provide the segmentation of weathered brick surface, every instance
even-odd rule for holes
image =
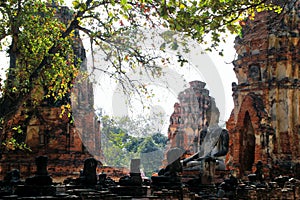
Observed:
[[[62,120],[59,116],[61,109],[54,107],[39,108],[41,114],[40,120],[36,120],[34,116],[34,124],[28,123],[25,142],[31,149],[31,152],[23,151],[10,151],[2,153],[2,158],[0,161],[0,175],[3,176],[6,172],[15,168],[20,170],[22,176],[25,177],[34,174],[35,170],[35,165],[34,161],[36,156],[43,155],[48,155],[48,163],[49,173],[55,176],[71,174],[78,171],[83,168],[84,159],[94,156],[100,160],[101,149],[100,146],[100,135],[98,122],[95,122],[95,117],[91,117],[91,114],[81,116],[78,120],[84,120],[84,126],[82,127],[80,123],[71,124],[67,121]],[[93,110],[89,111],[93,114]],[[22,119],[18,123],[22,123]]]
[[[299,18],[299,3],[297,3],[291,11],[286,15],[279,15],[269,12],[263,12],[256,15],[255,20],[247,20],[242,32],[242,37],[236,37],[235,46],[238,56],[234,63],[234,69],[239,83],[233,83],[233,92],[234,108],[230,117],[227,123],[227,128],[230,134],[230,149],[226,159],[228,168],[234,170],[238,176],[243,176],[250,168],[253,173],[255,170],[255,165],[260,159],[264,164],[266,177],[278,174],[290,173],[290,167],[299,162],[300,151],[299,148],[300,103],[299,99],[300,95],[299,66],[300,68],[299,51],[300,47],[299,38],[300,19]]]
[[[209,96],[209,91],[205,87],[206,83],[199,81],[190,81],[190,87],[179,93],[178,97],[179,103],[174,103],[174,111],[170,118],[170,122],[168,134],[168,137],[170,141],[170,148],[178,147],[182,149],[188,153],[194,153],[198,151],[199,145],[199,137],[200,131],[204,128],[206,124],[214,124],[218,123],[219,119],[219,111],[216,106],[215,101],[213,97]]]

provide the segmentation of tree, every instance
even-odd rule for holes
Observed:
[[[255,10],[272,9],[281,10],[274,6],[267,4],[268,0],[253,0],[241,1],[237,0],[201,1],[182,0],[178,1],[136,0],[131,1],[123,0],[111,0],[107,1],[101,0],[73,0],[73,9],[68,11],[68,20],[64,22],[58,19],[56,13],[62,10],[63,0],[56,2],[48,0],[6,0],[0,2],[0,46],[7,54],[10,60],[6,79],[4,84],[1,88],[2,95],[0,101],[0,116],[2,123],[1,128],[4,133],[8,127],[7,123],[16,113],[20,107],[24,107],[24,116],[32,114],[35,108],[41,105],[44,101],[48,100],[65,109],[70,109],[70,105],[66,97],[72,87],[73,81],[79,74],[80,58],[75,56],[73,47],[75,39],[80,31],[89,37],[92,53],[96,45],[105,53],[109,66],[105,71],[122,84],[124,91],[131,91],[126,89],[128,85],[134,90],[148,93],[147,87],[138,81],[129,79],[128,72],[136,72],[138,68],[143,69],[143,73],[147,73],[154,77],[160,77],[162,67],[156,64],[160,58],[142,52],[139,45],[135,45],[142,35],[134,34],[141,27],[147,27],[151,29],[162,27],[181,32],[200,42],[204,41],[207,34],[211,35],[212,47],[216,47],[219,42],[225,38],[221,35],[228,29],[232,32],[237,32],[239,28],[236,22],[242,18],[252,15]],[[93,65],[93,70],[102,70],[97,68]]]
[[[164,148],[160,147],[159,146],[158,144],[153,141],[152,137],[148,137],[144,139],[139,148],[140,150],[140,156],[142,165],[146,176],[151,176],[153,172],[158,170],[162,165],[162,163],[164,156]]]
[[[103,116],[101,119],[102,128],[101,130],[102,142],[102,146],[103,154],[105,158],[104,163],[107,165],[122,167],[129,167],[130,161],[133,158],[141,158],[141,163],[147,175],[151,175],[153,171],[157,170],[162,165],[162,161],[164,156],[164,150],[166,146],[167,137],[159,133],[150,132],[150,130],[144,134],[140,138],[140,134],[132,135],[129,134],[137,131],[131,129],[135,129],[140,130],[139,124],[135,120],[131,120],[127,117],[115,118],[117,117],[112,118],[108,116]],[[126,127],[130,127],[131,130],[126,129]],[[124,126],[124,121],[125,123],[125,129]]]
[[[164,135],[160,133],[156,133],[152,135],[152,137],[153,141],[161,147],[163,147],[167,144],[168,138]]]
[[[64,23],[56,18],[55,13],[55,8],[49,7],[44,1],[2,1],[0,5],[1,17],[1,23],[0,38],[2,42],[0,48],[6,50],[10,59],[6,82],[2,90],[2,96],[0,102],[1,109],[0,113],[2,125],[1,128],[5,133],[8,129],[16,129],[18,134],[13,137],[20,135],[25,128],[26,124],[22,123],[18,128],[6,124],[16,113],[17,110],[23,107],[23,115],[25,119],[34,112],[36,107],[41,105],[45,99],[49,100],[53,102],[63,100],[65,96],[70,90],[72,80],[77,76],[78,68],[75,64],[80,59],[75,57],[72,47],[74,31],[72,28],[67,28]],[[9,139],[9,143],[14,143],[15,140]],[[3,42],[10,43],[6,47]],[[63,103],[68,107],[68,102]]]

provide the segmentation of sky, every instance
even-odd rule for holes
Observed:
[[[220,112],[220,124],[224,124],[228,119],[233,108],[232,90],[231,86],[233,82],[237,82],[232,63],[235,57],[234,42],[235,36],[229,34],[225,43],[221,43],[219,49],[224,49],[224,56],[220,56],[216,50],[205,54],[199,53],[203,50],[202,45],[190,40],[190,53],[183,56],[190,62],[182,68],[175,63],[166,69],[166,75],[159,80],[151,80],[147,77],[141,77],[148,83],[148,87],[155,93],[154,97],[142,102],[151,109],[143,109],[143,106],[138,98],[133,98],[132,102],[128,103],[125,98],[118,90],[119,85],[104,75],[100,73],[93,75],[93,79],[95,79],[102,84],[95,84],[94,89],[95,100],[94,105],[95,109],[103,108],[105,113],[110,115],[119,116],[128,115],[134,118],[139,115],[148,115],[154,113],[162,113],[165,115],[164,124],[157,128],[166,133],[170,115],[172,114],[174,104],[178,101],[177,97],[179,92],[187,88],[190,81],[198,80],[206,82],[206,87],[210,92],[210,96],[214,97]],[[152,36],[150,41],[144,41],[145,52],[150,49],[157,54],[159,47],[153,48],[153,44],[159,43],[159,38]],[[84,42],[87,52],[88,64],[90,64],[89,42]],[[100,54],[95,54],[95,58],[99,60],[103,66],[103,59]],[[167,52],[165,56],[177,59],[172,56],[175,52]],[[72,0],[65,0],[67,6],[72,6]],[[145,33],[147,36],[147,29]]]
[[[203,49],[201,45],[193,41],[189,41],[190,52],[184,55],[188,62],[181,68],[175,60],[174,52],[168,51],[163,56],[171,57],[171,61],[167,68],[164,68],[165,75],[158,79],[150,79],[146,76],[138,77],[143,81],[148,84],[148,87],[153,90],[154,97],[149,99],[143,99],[143,105],[138,99],[133,98],[132,102],[126,104],[126,98],[118,90],[118,84],[102,73],[94,74],[94,78],[101,84],[95,84],[94,94],[95,96],[95,108],[103,108],[105,114],[116,116],[121,116],[128,115],[134,118],[143,115],[150,115],[154,113],[161,113],[165,115],[164,122],[162,125],[158,125],[158,129],[166,135],[169,123],[169,118],[174,110],[174,104],[179,101],[177,100],[178,93],[189,87],[188,82],[198,80],[205,82],[206,84],[205,88],[210,91],[210,96],[214,97],[220,112],[220,124],[223,125],[228,119],[233,108],[232,90],[231,89],[232,82],[236,82],[236,79],[231,62],[234,60],[235,52],[233,46],[234,36],[227,37],[226,43],[222,43],[220,48],[224,49],[224,57],[221,56],[215,51],[205,54],[201,53]],[[158,47],[153,47],[153,43],[160,45],[159,36],[151,37],[151,41],[143,41],[142,45],[148,53],[150,48],[153,55],[159,52]],[[96,61],[95,64],[97,67],[106,65],[100,52],[95,54]],[[144,104],[150,109],[142,109]],[[131,75],[133,79],[138,78],[134,75]],[[88,53],[88,62],[91,60]],[[146,31],[145,35],[149,34]]]

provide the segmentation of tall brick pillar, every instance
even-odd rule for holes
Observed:
[[[300,19],[299,2],[295,3],[290,3],[287,13],[279,15],[272,12],[262,12],[257,14],[254,20],[246,20],[242,30],[241,36],[238,36],[235,41],[235,48],[237,52],[237,57],[234,63],[234,69],[239,83],[233,83],[233,92],[234,108],[230,117],[227,123],[227,128],[230,135],[230,149],[226,161],[228,169],[235,171],[236,175],[240,177],[255,172],[255,164],[260,160],[263,162],[265,177],[274,177],[280,174],[284,174],[288,175],[293,173],[293,168],[300,160],[300,146],[299,142],[300,124],[300,74],[299,70],[300,66],[300,48],[299,37]]]
[[[178,94],[178,99],[180,103],[175,103],[174,107],[174,111],[170,117],[170,124],[168,133],[168,137],[170,141],[170,148],[174,148],[176,147],[180,148],[184,151],[191,154],[196,153],[199,149],[200,130],[209,124],[213,125],[219,123],[219,111],[216,105],[214,98],[209,95],[209,91],[205,87],[206,83],[199,81],[192,81],[188,84],[191,86]]]

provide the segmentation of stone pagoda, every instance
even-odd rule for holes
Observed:
[[[216,106],[215,101],[213,97],[209,96],[209,91],[205,87],[206,83],[199,81],[193,81],[189,83],[190,87],[179,93],[178,97],[179,103],[174,103],[174,111],[170,118],[170,123],[168,132],[168,136],[170,143],[170,148],[178,148],[182,149],[185,153],[191,154],[195,153],[199,151],[200,133],[201,129],[207,128],[208,125],[217,124],[219,120],[219,111]]]
[[[241,35],[236,38],[235,45],[237,56],[233,63],[238,82],[232,84],[234,108],[230,117],[227,123],[227,127],[230,137],[230,143],[229,152],[227,155],[227,164],[228,168],[234,171],[239,178],[254,172],[257,164],[260,160],[263,164],[263,168],[264,176],[272,178],[279,175],[287,175],[294,174],[294,169],[298,168],[300,160],[300,67],[300,45],[299,41],[300,21],[300,8],[299,2],[290,1],[286,3],[283,14],[279,14],[272,12],[266,12],[257,13],[254,20],[247,19],[242,29]]]

